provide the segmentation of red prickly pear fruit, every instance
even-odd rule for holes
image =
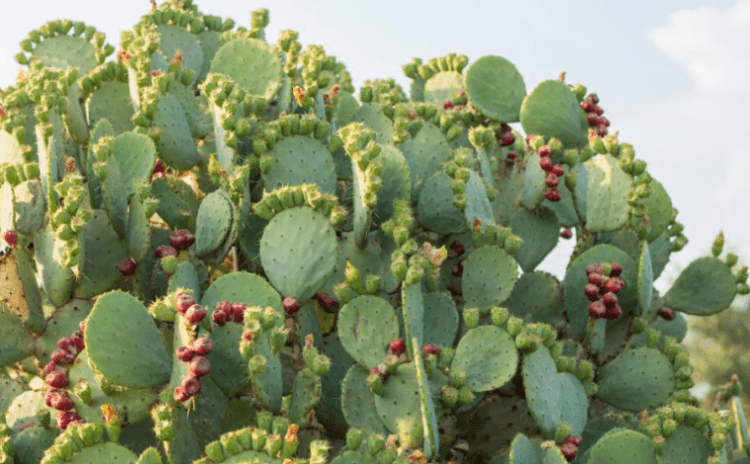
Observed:
[[[577,447],[581,445],[583,441],[581,437],[574,436],[570,435],[565,441],[565,443],[571,443],[575,446]]]
[[[186,293],[181,292],[176,295],[175,300],[175,305],[176,311],[184,315],[188,309],[196,303],[194,299]]]
[[[553,163],[549,157],[544,157],[540,159],[540,167],[546,172],[551,172],[553,168],[554,164]]]
[[[611,292],[607,292],[602,296],[602,301],[607,308],[609,308],[614,305],[617,304],[617,297],[615,293]]]
[[[9,230],[5,232],[4,231],[3,238],[9,246],[14,247],[17,243],[17,239],[18,235],[17,231],[13,230]]]
[[[614,262],[612,263],[611,264],[611,268],[610,277],[617,277],[621,274],[623,269],[621,265],[618,263]]]
[[[545,180],[547,186],[551,188],[557,187],[559,183],[559,178],[555,173],[551,172],[547,175],[547,176]]]
[[[82,351],[85,347],[83,336],[83,333],[79,331],[80,332],[75,332],[70,338],[72,346],[75,347],[78,352]]]
[[[75,347],[73,347],[72,340],[68,338],[62,338],[57,340],[57,345],[59,349],[69,353],[77,352],[76,351]]]
[[[589,100],[594,104],[596,105],[600,101],[598,95],[595,93],[591,93],[587,96],[587,100]]]
[[[584,100],[581,104],[581,108],[585,111],[583,112],[589,113],[594,112],[594,108],[596,105],[595,103],[589,100]]]
[[[541,158],[545,158],[546,157],[548,158],[552,156],[553,152],[550,146],[544,145],[539,148],[538,153]]]
[[[399,356],[405,352],[406,348],[405,342],[403,338],[398,338],[390,343],[389,346],[390,350],[394,355]]]
[[[210,363],[207,357],[201,356],[196,356],[188,363],[188,370],[193,374],[199,377],[202,377],[210,372]]]
[[[51,361],[45,365],[43,369],[43,374],[44,372],[45,377],[51,373],[54,372],[62,372],[57,364]]]
[[[242,332],[242,340],[246,342],[252,343],[254,340],[255,335],[252,331],[248,330]]]
[[[560,237],[565,239],[569,239],[572,238],[572,230],[569,228],[564,228],[560,233]]]
[[[450,109],[454,106],[452,102],[448,100],[445,100],[443,103],[443,109]]]
[[[430,354],[437,355],[439,351],[439,347],[435,345],[429,344],[425,345],[422,347],[423,354],[428,355]]]
[[[291,316],[295,314],[300,308],[299,300],[293,297],[289,296],[284,299],[282,303],[284,309],[287,314]]]
[[[605,319],[612,320],[616,319],[621,316],[622,312],[622,311],[618,304],[615,304],[610,307],[606,308],[606,312],[604,316]]]
[[[592,111],[587,114],[587,121],[589,125],[594,126],[598,125],[600,123],[600,119],[598,115],[594,112]]]
[[[659,310],[658,314],[663,318],[670,321],[675,319],[676,315],[676,313],[673,309],[666,307],[664,307]]]
[[[231,316],[231,307],[232,307],[231,303],[227,300],[222,300],[224,301],[218,302],[216,307],[216,311],[223,312],[227,314],[227,316]]]
[[[191,345],[192,350],[198,355],[205,356],[211,353],[213,349],[214,345],[213,341],[207,337],[200,337],[194,341]]]
[[[553,188],[545,192],[545,198],[550,201],[553,202],[557,202],[561,200],[561,194],[558,188]]]
[[[597,273],[593,273],[588,275],[588,282],[597,286],[597,287],[601,287],[605,284],[605,279],[603,275]]]
[[[566,460],[570,462],[574,460],[577,454],[577,447],[572,443],[565,442],[560,448],[561,452]]]
[[[595,301],[597,300],[599,296],[600,288],[594,284],[588,283],[584,288],[584,293],[587,298],[591,301]]]
[[[47,392],[45,396],[45,403],[48,407],[52,407],[52,403],[56,400],[57,396],[61,394],[61,391],[56,389],[52,389],[48,391]]]
[[[227,321],[227,313],[223,312],[217,310],[212,313],[212,319],[215,324],[219,326],[223,326]]]
[[[154,256],[159,259],[168,256],[178,256],[178,251],[173,246],[167,245],[161,245],[155,249]]]
[[[333,314],[339,309],[339,302],[335,299],[329,296],[324,292],[318,292],[315,297],[321,307],[325,312]]]
[[[600,125],[597,125],[595,130],[596,134],[600,137],[605,137],[608,133],[607,126],[603,124],[598,124]]]
[[[621,290],[624,283],[622,280],[616,277],[611,277],[606,281],[602,287],[602,290],[604,293],[609,292],[617,293]]]
[[[193,359],[196,354],[194,350],[189,347],[185,346],[179,346],[176,351],[176,356],[179,360],[184,362],[188,362]]]
[[[231,313],[233,321],[238,323],[242,323],[244,319],[244,312],[247,306],[245,303],[238,302],[231,305]]]
[[[603,117],[599,117],[599,124],[596,126],[602,125],[606,128],[607,127],[609,127],[611,123],[610,122],[607,118]]]
[[[51,407],[60,411],[68,411],[74,408],[74,403],[63,393],[56,393],[50,401]]]
[[[386,371],[381,370],[378,366],[374,367],[370,370],[370,374],[374,374],[379,376],[384,383],[387,380],[388,376],[388,372]]]
[[[117,265],[118,269],[122,275],[126,277],[131,276],[135,273],[136,267],[136,263],[130,258],[125,258]]]
[[[62,350],[58,349],[53,351],[51,355],[51,361],[57,365],[64,364],[72,364],[75,358],[75,357],[66,350]]]
[[[565,172],[561,165],[555,164],[550,172],[558,176],[561,176],[565,174]]]
[[[451,250],[457,255],[455,256],[460,256],[464,254],[465,253],[465,249],[463,245],[459,242],[458,241],[454,241],[450,246]]]
[[[173,397],[175,401],[179,402],[183,402],[190,398],[190,396],[185,389],[183,385],[178,385],[175,389],[173,393]]]
[[[59,426],[63,431],[70,425],[75,422],[76,424],[81,419],[79,415],[74,411],[59,411],[57,420]]]
[[[600,318],[605,316],[607,309],[603,303],[599,300],[592,302],[589,306],[588,311],[590,316],[594,318]]]
[[[596,105],[593,108],[594,112],[599,116],[601,116],[602,115],[604,111],[600,106]]]
[[[64,388],[68,386],[69,382],[66,374],[61,371],[57,370],[50,373],[45,376],[45,382],[49,385],[54,388]]]
[[[515,141],[515,137],[513,133],[511,132],[508,132],[504,133],[500,141],[499,145],[502,147],[512,145]]]
[[[466,260],[462,260],[457,263],[456,267],[452,269],[452,275],[456,277],[461,277],[463,272],[464,262]]]
[[[509,151],[507,154],[507,159],[510,160],[514,160],[518,158],[519,156],[518,152],[514,151]]]
[[[186,311],[185,316],[188,322],[192,325],[198,324],[200,322],[204,319],[207,313],[206,309],[202,305],[194,304]]]
[[[501,131],[503,134],[512,132],[512,128],[507,124],[505,123],[501,123]]]
[[[196,376],[192,375],[188,375],[183,381],[181,385],[185,391],[189,396],[194,396],[199,393],[200,393],[201,389],[201,383],[200,379]]]
[[[181,229],[176,231],[173,235],[169,237],[169,241],[171,246],[178,250],[188,249],[195,241],[195,236],[187,230]]]
[[[586,267],[586,273],[588,277],[592,274],[598,274],[603,275],[604,273],[604,269],[601,265],[597,264],[591,264]]]
[[[165,173],[163,162],[159,159],[158,158],[152,171],[152,173],[151,178],[158,177],[164,177],[164,171]]]

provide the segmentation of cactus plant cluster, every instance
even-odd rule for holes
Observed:
[[[346,67],[315,44],[303,49],[296,31],[283,31],[275,44],[266,40],[267,10],[254,11],[249,29],[201,12],[190,0],[170,0],[152,8],[132,30],[122,32],[118,51],[92,26],[68,20],[49,21],[22,41],[18,61],[26,66],[3,92],[0,122],[0,277],[0,411],[0,462],[33,463],[383,463],[427,462],[556,463],[692,463],[747,462],[748,436],[735,381],[714,413],[702,412],[690,392],[692,367],[680,342],[687,331],[685,314],[707,316],[728,308],[736,294],[748,294],[747,271],[731,253],[722,260],[723,235],[718,237],[709,256],[692,261],[663,296],[653,286],[672,255],[687,243],[670,198],[630,145],[611,132],[596,95],[556,77],[528,89],[516,66],[500,56],[485,56],[473,62],[456,54],[405,64],[409,94],[391,79],[368,80],[356,94]],[[563,237],[576,241],[563,278],[536,269]]]

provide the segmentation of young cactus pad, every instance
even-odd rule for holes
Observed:
[[[745,451],[724,439],[732,426],[725,413],[702,413],[690,392],[693,369],[680,343],[686,334],[686,315],[709,316],[727,308],[737,294],[748,293],[747,272],[732,254],[720,259],[724,238],[719,235],[709,256],[691,262],[663,296],[652,287],[671,257],[687,243],[668,194],[603,116],[598,96],[562,77],[531,85],[508,59],[492,54],[471,62],[464,54],[413,60],[402,67],[411,84],[407,92],[392,79],[375,79],[355,90],[346,66],[317,45],[303,46],[296,31],[283,30],[275,43],[267,40],[268,10],[253,11],[249,26],[202,12],[192,0],[169,0],[153,7],[113,45],[93,26],[65,19],[47,22],[20,42],[22,72],[0,95],[0,359],[5,375],[0,381],[0,462],[274,463],[519,462],[680,462],[687,442],[713,463]],[[567,238],[576,242],[563,274],[555,276],[538,267]]]

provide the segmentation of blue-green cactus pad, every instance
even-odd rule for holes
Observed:
[[[170,83],[169,92],[177,98],[185,111],[186,118],[192,134],[196,138],[203,138],[214,129],[211,115],[204,110],[209,106],[208,97],[203,93],[197,96],[192,87],[188,87],[176,81]],[[220,143],[224,140],[219,138],[219,134],[217,132],[215,142]]]
[[[465,185],[465,194],[467,198],[466,207],[464,211],[464,218],[470,225],[477,218],[481,219],[481,229],[483,232],[487,225],[495,224],[493,208],[487,196],[487,192],[482,179],[474,170],[471,170],[469,178]]]
[[[94,45],[82,37],[76,37],[65,35],[58,35],[47,38],[35,46],[29,58],[30,62],[36,60],[41,60],[45,67],[65,69],[69,66],[78,68],[78,75],[81,76],[87,73],[99,64],[96,57]]]
[[[537,85],[528,96],[524,98],[520,110],[520,121],[526,134],[533,134],[542,135],[546,138],[557,137],[565,147],[572,147],[577,146],[587,141],[587,128],[581,118],[582,111],[575,93],[565,84],[556,80],[547,80]]]
[[[195,409],[189,412],[188,417],[196,434],[198,440],[199,446],[204,447],[208,443],[218,438],[221,432],[220,427],[220,418],[223,411],[225,411],[228,401],[225,395],[210,377],[203,377],[201,380],[201,392],[196,396]]]
[[[545,181],[547,174],[539,165],[540,158],[537,153],[532,153],[525,157],[525,171],[521,203],[526,209],[533,210],[545,199],[544,194],[546,187]]]
[[[454,302],[448,293],[431,292],[423,294],[424,315],[423,328],[423,344],[430,344],[438,346],[453,346],[458,329],[459,321],[459,315]]]
[[[457,346],[450,370],[459,369],[466,373],[466,381],[465,385],[473,391],[482,392],[489,391],[500,387],[509,381],[515,374],[518,364],[518,353],[513,338],[505,331],[493,325],[483,325],[470,330],[463,336]]]
[[[99,464],[103,462],[115,462],[119,464],[135,464],[137,457],[132,451],[119,444],[112,442],[104,442],[95,444],[89,447],[85,447],[79,450],[68,462],[75,464]]]
[[[475,307],[484,312],[488,311],[493,307],[498,305],[509,297],[517,278],[517,263],[513,257],[504,250],[494,245],[487,245],[476,249],[469,255],[464,264],[462,283],[462,293],[466,307]]]
[[[344,451],[338,456],[329,463],[332,464],[378,464],[379,461],[374,458],[370,455],[366,453],[357,451]]]
[[[326,216],[308,207],[293,207],[275,215],[264,229],[260,247],[260,256],[263,267],[269,280],[282,295],[294,297],[301,301],[311,298],[323,285],[334,270],[338,256],[335,231]]]
[[[441,171],[433,174],[424,184],[419,196],[418,215],[420,223],[425,229],[442,234],[457,234],[466,230],[466,221],[463,214],[459,208],[453,204],[454,195],[451,189],[451,179],[449,175]]]
[[[620,356],[611,362],[600,367],[597,398],[621,409],[635,412],[660,406],[666,402],[669,396],[675,389],[675,379],[672,366],[668,358],[657,349],[644,347],[640,347],[623,352]]]
[[[127,83],[116,81],[111,81],[107,82],[103,82],[91,95],[86,101],[86,112],[89,123],[92,127],[99,121],[106,118],[112,125],[116,134],[124,133],[133,129],[134,125],[131,119],[134,114],[133,105],[131,100]]]
[[[424,101],[442,106],[443,102],[451,99],[452,95],[465,89],[465,78],[461,73],[454,71],[442,71],[433,75],[425,82],[424,91]]]
[[[6,411],[14,399],[25,391],[25,387],[20,379],[14,379],[6,377],[0,379],[0,410]]]
[[[159,97],[154,110],[153,125],[160,130],[160,136],[156,145],[161,159],[167,164],[176,168],[182,172],[190,169],[202,160],[197,149],[184,111],[178,99],[171,94],[165,94]]]
[[[586,298],[583,290],[588,281],[585,269],[590,264],[598,264],[604,262],[617,262],[624,268],[619,278],[625,283],[622,289],[618,294],[618,303],[622,310],[624,315],[633,310],[637,294],[637,269],[633,259],[620,249],[611,245],[603,244],[592,247],[583,253],[570,263],[566,271],[564,282],[564,291],[566,308],[571,330],[575,337],[582,340],[585,334],[589,317],[588,308],[591,302]],[[609,324],[617,321],[608,321]]]
[[[648,436],[633,430],[622,429],[618,428],[611,431],[601,438],[596,443],[591,449],[587,463],[628,464],[638,463],[643,464],[657,464],[657,459],[654,447]]]
[[[42,307],[42,296],[36,281],[33,259],[30,251],[22,247],[17,247],[13,252],[0,257],[0,281],[4,282],[0,289],[0,297],[10,310],[20,316],[26,328],[38,333],[43,332],[45,318]]]
[[[466,93],[473,106],[487,116],[497,121],[506,122],[518,122],[521,105],[526,94],[526,87],[522,76],[511,62],[499,56],[488,55],[482,57],[469,66],[466,72]]]
[[[705,436],[703,432],[693,427],[679,425],[674,433],[665,441],[661,456],[661,462],[676,462],[688,464],[701,464],[707,462],[708,457],[712,455],[714,451],[711,445],[711,440]],[[735,459],[734,463],[738,463]]]
[[[375,130],[374,142],[384,145],[393,143],[393,121],[384,114],[381,103],[363,103],[352,116],[350,122],[362,122],[366,127]]]
[[[681,313],[677,312],[672,322],[661,317],[657,317],[648,327],[659,331],[660,333],[659,341],[657,342],[657,346],[660,346],[665,336],[673,336],[678,342],[682,342],[687,333],[688,327],[687,317]],[[647,331],[645,331],[633,337],[631,343],[632,346],[646,346],[648,337]]]
[[[516,283],[510,296],[505,305],[512,315],[525,319],[529,318],[534,321],[546,323],[553,323],[561,319],[564,308],[562,285],[554,276],[540,271],[522,274]]]
[[[543,207],[532,212],[524,208],[519,208],[511,219],[511,227],[513,234],[520,236],[524,241],[514,255],[522,269],[526,272],[532,272],[554,248],[557,244],[559,237],[559,223],[554,212],[548,208]]]
[[[34,251],[38,273],[41,273],[42,287],[53,305],[57,307],[62,306],[70,300],[75,282],[75,275],[73,271],[61,264],[62,255],[68,243],[53,236],[49,223],[43,230],[34,235]]]
[[[343,346],[352,358],[364,367],[370,368],[384,361],[389,343],[399,337],[399,330],[398,319],[392,306],[382,298],[370,295],[361,295],[343,306],[339,311],[338,322],[338,332]]]
[[[646,205],[650,222],[649,224],[651,228],[648,238],[648,242],[651,242],[660,236],[659,235],[667,229],[672,217],[673,209],[671,199],[661,183],[654,179],[651,180],[650,185],[652,191],[650,195],[641,200]]]
[[[543,459],[544,454],[541,448],[539,439],[530,440],[524,435],[519,432],[513,440],[509,453],[509,457],[512,461],[513,464],[537,464],[541,462],[547,463]]]
[[[637,263],[638,263],[641,257],[642,245],[641,241],[635,231],[627,229],[620,229],[610,232],[600,232],[596,235],[598,244],[609,244],[615,246],[624,251]]]
[[[623,227],[629,217],[631,208],[626,199],[626,193],[632,187],[633,179],[621,169],[618,160],[611,155],[605,154],[596,157],[586,162],[589,172],[587,192],[586,221],[586,228],[591,231],[611,231]]]
[[[123,238],[127,238],[128,204],[128,200],[135,190],[133,183],[128,181],[123,175],[115,158],[109,158],[106,163],[106,178],[102,187],[104,205],[111,224],[118,235]]]
[[[223,45],[216,53],[211,64],[210,72],[224,74],[230,77],[248,93],[262,96],[267,100],[271,100],[278,90],[281,84],[282,67],[279,56],[272,46],[258,39],[245,38],[231,40]]]
[[[84,339],[92,365],[114,384],[134,388],[145,388],[161,384],[169,380],[171,369],[170,359],[164,348],[159,331],[144,305],[132,295],[119,291],[112,291],[99,297],[89,315],[84,332]]]
[[[51,414],[51,424],[56,424],[57,411],[54,409],[45,405],[45,392],[41,390],[28,390],[15,397],[9,406],[5,414],[5,422],[10,428],[14,435],[18,434],[21,428],[28,424],[39,424],[37,414],[48,412]]]
[[[58,348],[57,341],[61,338],[68,338],[75,332],[80,330],[79,323],[87,317],[93,305],[89,300],[83,300],[75,299],[56,309],[47,322],[44,334],[36,339],[35,344],[35,354],[42,364],[49,362],[51,353]]]
[[[203,67],[204,59],[202,49],[196,36],[180,26],[167,24],[157,26],[155,30],[159,35],[159,47],[151,56],[151,70],[161,70],[165,72],[169,71],[170,62],[174,57],[177,51],[180,50],[182,54],[182,58],[181,67],[193,71],[196,77],[199,75]]]
[[[653,274],[648,244],[644,241],[642,244],[642,248],[638,265],[638,277],[637,281],[638,301],[641,313],[645,313],[650,308],[653,295]]]
[[[404,446],[416,447],[421,446],[424,435],[423,419],[416,368],[415,363],[399,364],[398,372],[387,379],[384,383],[384,396],[374,396],[376,411],[388,431],[398,435],[400,444]],[[436,398],[441,387],[447,384],[447,377],[436,369],[430,379],[429,386],[431,397]]]
[[[264,407],[277,414],[279,413],[282,405],[282,368],[279,354],[272,355],[270,343],[266,335],[257,340],[254,345],[256,354],[263,355],[266,359],[267,363],[263,371],[253,377],[253,390],[256,396]]]
[[[294,424],[304,425],[306,422],[305,416],[320,402],[321,396],[321,383],[320,378],[308,369],[303,369],[297,373],[293,384],[292,399],[288,409],[287,416]]]
[[[196,301],[200,301],[201,291],[198,272],[192,262],[188,261],[179,262],[175,271],[169,278],[168,288],[168,292],[176,292],[179,287],[192,290],[192,296]]]
[[[132,132],[128,132],[118,135],[115,139],[113,152],[118,165],[123,181],[127,185],[138,179],[148,180],[152,172],[156,162],[156,148],[151,138],[145,135]]]
[[[21,360],[31,354],[34,350],[34,340],[31,333],[27,331],[22,321],[18,315],[4,304],[0,303],[0,365],[4,366],[11,363]]]
[[[573,227],[579,224],[580,221],[578,212],[572,195],[565,182],[565,175],[559,177],[558,189],[561,195],[561,201],[553,202],[545,198],[542,202],[542,206],[546,207],[554,211],[560,224],[565,227]]]
[[[361,429],[366,433],[378,433],[385,434],[386,430],[375,408],[375,395],[367,388],[366,379],[369,371],[356,363],[350,367],[341,384],[341,406],[343,413],[350,428],[357,428]]]
[[[16,460],[15,462],[19,464],[26,464],[39,463],[46,449],[53,445],[54,439],[58,435],[55,430],[45,428],[39,425],[34,425],[23,430],[14,437],[13,446]]]
[[[182,180],[169,177],[168,179],[162,178],[155,178],[151,183],[151,196],[159,201],[156,211],[160,218],[164,220],[170,228],[195,230],[194,218],[197,214],[200,202],[189,185]]]
[[[269,171],[263,173],[264,185],[265,189],[270,191],[280,187],[310,183],[316,184],[322,193],[335,193],[336,187],[336,175],[334,162],[332,156],[325,145],[315,138],[301,135],[293,135],[276,142],[269,153],[273,158],[273,162]]]
[[[146,218],[146,210],[144,204],[137,195],[132,195],[130,203],[130,209],[128,215],[128,230],[127,234],[129,255],[135,261],[139,263],[144,260],[148,252],[150,245],[150,235],[149,218]]]
[[[341,404],[342,390],[342,381],[349,370],[355,363],[343,347],[336,332],[332,333],[322,338],[323,342],[322,352],[331,360],[331,365],[328,371],[321,376],[321,398],[316,408],[316,416],[319,422],[334,436],[344,436],[348,428]],[[309,313],[312,309],[311,305],[301,309]]]
[[[82,232],[82,254],[81,258],[82,264],[81,275],[74,293],[75,298],[88,298],[101,293],[112,287],[117,280],[122,277],[117,267],[121,260],[128,257],[128,249],[126,241],[120,238],[112,227],[106,214],[100,210],[94,210],[92,218],[88,221]]]
[[[650,258],[652,265],[653,277],[655,281],[661,274],[669,261],[672,251],[672,246],[668,232],[669,231],[664,231],[660,236],[653,241],[649,243]]]
[[[493,455],[498,451],[512,444],[516,437],[522,434],[532,436],[541,434],[539,428],[530,413],[525,399],[516,397],[487,396],[473,411],[467,422],[468,440],[471,449],[484,452]]]
[[[32,235],[36,232],[44,225],[45,207],[44,199],[41,184],[39,180],[29,180],[20,183],[13,188],[13,192],[15,211],[15,230],[22,234],[28,235]]]
[[[736,287],[732,270],[721,260],[714,257],[702,257],[691,262],[681,273],[670,289],[664,296],[665,306],[688,314],[706,316],[720,312],[730,306],[736,294]]]
[[[233,209],[232,202],[228,195],[221,189],[208,194],[202,201],[196,217],[195,250],[196,256],[201,257],[205,256],[218,249],[225,240],[232,224],[233,220]]]
[[[381,224],[390,218],[393,213],[393,201],[397,199],[410,199],[411,183],[409,172],[409,166],[402,152],[393,145],[388,144],[381,147],[381,153],[375,158],[383,163],[383,167],[380,176],[382,180],[382,184],[378,192],[377,201],[372,213],[372,221],[376,226]]]
[[[402,150],[410,166],[410,170],[413,183],[411,192],[413,199],[418,199],[423,185],[434,173],[442,170],[442,164],[452,159],[452,152],[445,136],[436,125],[429,122],[424,122],[422,127],[419,132],[415,135],[411,141],[410,150]]]
[[[203,65],[201,71],[197,77],[196,82],[203,82],[205,79],[209,70],[213,59],[216,53],[223,44],[222,33],[214,30],[204,30],[197,34],[198,39],[203,53]]]

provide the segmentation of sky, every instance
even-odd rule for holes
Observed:
[[[655,287],[663,292],[689,262],[708,253],[714,237],[723,229],[729,249],[740,255],[740,263],[750,263],[750,209],[747,204],[750,175],[750,53],[750,1],[698,1],[532,0],[521,2],[381,0],[377,2],[320,0],[312,1],[276,0],[272,2],[221,0],[195,2],[204,13],[233,18],[239,25],[249,26],[250,11],[263,7],[270,9],[270,23],[266,31],[269,42],[275,42],[281,30],[296,29],[303,46],[318,44],[348,67],[357,88],[367,79],[394,77],[408,92],[409,79],[402,74],[401,66],[417,56],[425,60],[452,52],[469,56],[470,63],[485,55],[499,55],[514,63],[526,82],[527,93],[545,79],[555,79],[564,70],[568,84],[581,83],[598,94],[605,115],[612,123],[610,132],[619,131],[620,141],[634,144],[637,157],[647,161],[650,174],[664,185],[678,211],[690,244],[674,256]],[[3,8],[5,20],[0,32],[0,88],[13,83],[18,67],[12,58],[29,31],[51,19],[66,18],[92,24],[107,35],[107,42],[118,48],[120,30],[131,28],[150,7],[148,0],[102,2],[83,0],[27,0],[8,2]],[[568,241],[539,266],[560,276],[573,245]]]

